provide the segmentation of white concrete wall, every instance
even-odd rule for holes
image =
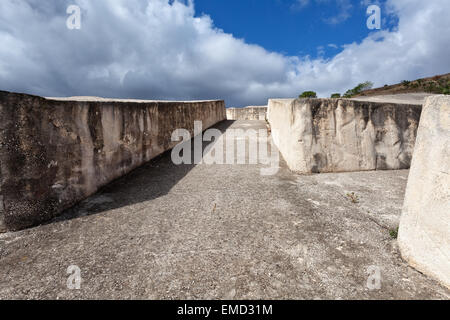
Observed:
[[[195,121],[201,121],[205,130],[226,118],[224,101],[205,101],[183,102],[122,100],[91,98],[47,99],[35,96],[0,91],[0,231],[17,230],[35,225],[49,220],[73,205],[94,193],[101,187],[127,173],[178,144],[170,139],[175,129],[187,129],[193,134]]]
[[[409,264],[424,273],[434,277],[450,289],[450,96],[434,96],[427,99],[424,106],[406,192],[405,202],[399,230],[399,244],[402,255]]]
[[[250,107],[240,108],[227,108],[227,120],[266,120],[267,116],[267,106],[248,106]]]
[[[339,172],[398,169],[408,169],[410,165],[421,111],[421,105],[412,105],[355,101],[344,99],[269,99],[268,118],[272,131],[272,135],[276,144],[291,170],[302,173]]]

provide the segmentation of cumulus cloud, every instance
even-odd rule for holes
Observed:
[[[209,16],[196,16],[193,2],[161,0],[64,0],[54,1],[28,0],[1,0],[0,8],[0,89],[50,96],[91,95],[110,97],[154,99],[225,99],[228,106],[240,106],[265,103],[269,97],[293,97],[305,90],[316,90],[322,97],[334,92],[342,92],[362,81],[371,80],[376,86],[450,71],[449,7],[446,0],[425,1],[419,0],[388,0],[388,8],[400,18],[397,30],[375,32],[361,42],[345,45],[341,52],[331,59],[286,56],[248,43],[216,28]],[[78,4],[82,10],[81,30],[66,29],[66,8],[71,4]]]

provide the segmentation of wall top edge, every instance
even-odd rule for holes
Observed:
[[[268,107],[267,105],[265,106],[254,106],[238,107],[232,107],[226,108],[230,110],[235,109],[240,110],[244,109],[242,110],[249,109],[263,109]]]
[[[314,101],[319,102],[324,102],[333,101],[337,102],[342,101],[351,102],[357,105],[369,104],[372,105],[384,105],[407,106],[422,107],[423,104],[419,103],[412,103],[393,101],[374,101],[358,100],[350,98],[298,98],[296,99],[293,98],[289,99],[269,99],[269,103],[293,103],[297,101],[314,102]]]
[[[0,96],[13,95],[27,97],[31,97],[38,98],[50,101],[69,102],[98,102],[100,103],[105,102],[112,103],[110,102],[119,103],[193,103],[216,102],[225,102],[221,99],[213,100],[184,100],[186,101],[178,100],[152,100],[130,99],[122,99],[108,98],[89,96],[60,97],[43,97],[35,95],[5,91],[0,90]]]

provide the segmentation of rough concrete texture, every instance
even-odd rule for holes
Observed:
[[[213,102],[218,100],[192,100],[186,101],[166,100],[160,101],[162,100],[153,100],[131,99],[126,99],[108,98],[92,96],[75,96],[71,97],[44,97],[48,100],[63,101],[70,101],[93,102],[124,102],[147,103],[152,103],[150,102],[157,103],[161,102],[170,103],[188,103],[209,102]]]
[[[250,107],[240,108],[227,108],[227,120],[266,120],[267,116],[267,106],[248,106]]]
[[[386,103],[407,104],[411,104],[424,105],[425,99],[436,94],[428,93],[404,93],[402,94],[381,95],[375,96],[362,96],[350,99],[352,100],[363,101],[375,102]]]
[[[421,111],[421,105],[407,105],[384,103],[366,102],[343,99],[270,99],[269,104],[268,117],[275,143],[286,161],[290,169],[299,173],[340,172],[398,169],[409,169],[411,160]]]
[[[134,102],[108,100],[100,101],[96,99],[52,100],[34,96],[0,91],[0,225],[3,230],[16,230],[34,225],[48,220],[79,201],[96,192],[98,188],[119,177],[174,146],[176,142],[171,141],[172,132],[176,129],[183,128],[193,131],[194,120],[202,121],[204,129],[226,118],[224,101],[186,102]]]
[[[450,288],[450,96],[436,96],[427,99],[422,114],[405,200],[399,234],[399,243],[403,257],[413,266],[419,270],[438,279],[445,285]]]
[[[39,299],[113,299],[358,299],[449,299],[450,291],[411,268],[401,259],[396,242],[390,236],[385,221],[399,222],[408,170],[327,174],[307,176],[293,174],[282,162],[279,172],[272,176],[260,176],[260,170],[265,165],[173,165],[168,154],[164,154],[103,189],[49,224],[18,232],[0,235],[0,298]],[[76,264],[81,270],[81,290],[67,290],[67,267]],[[217,128],[223,131],[232,128],[265,128],[265,121],[222,122]],[[382,288],[370,290],[367,286],[369,266],[380,267]],[[355,203],[346,195],[353,191],[360,199]]]

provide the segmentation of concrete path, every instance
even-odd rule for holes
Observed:
[[[46,225],[19,232],[0,235],[0,299],[77,299],[100,298],[113,299],[315,299],[449,299],[450,293],[434,281],[408,267],[400,258],[396,242],[389,234],[389,230],[398,224],[408,172],[402,171],[332,174],[302,176],[293,174],[283,164],[275,176],[260,176],[261,165],[174,165],[166,154],[114,183],[66,213],[63,218]],[[67,267],[76,264],[81,270],[82,281],[80,290],[67,290]],[[222,122],[217,128],[265,128],[265,121]],[[380,271],[381,289],[367,288],[368,269]],[[355,192],[353,200],[346,194]]]

